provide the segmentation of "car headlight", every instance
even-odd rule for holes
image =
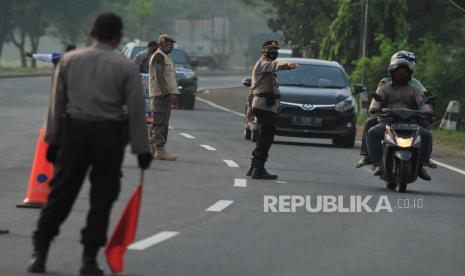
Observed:
[[[194,78],[195,76],[195,72],[191,71],[185,71],[177,73],[177,75],[179,78],[180,79],[187,79]]]
[[[396,137],[396,144],[400,147],[404,148],[411,147],[413,142],[413,137],[405,138]]]
[[[353,97],[350,97],[340,102],[335,105],[335,110],[341,112],[346,112],[351,110],[354,109],[355,105]]]

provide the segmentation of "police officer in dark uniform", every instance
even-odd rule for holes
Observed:
[[[143,91],[137,65],[114,51],[121,40],[123,24],[120,17],[111,13],[99,14],[95,21],[91,35],[94,42],[91,47],[74,51],[64,56],[57,67],[54,78],[47,119],[45,140],[49,143],[47,159],[55,165],[55,175],[51,182],[51,189],[46,205],[41,211],[36,230],[33,234],[33,256],[27,271],[38,273],[45,272],[46,259],[52,239],[58,235],[60,226],[67,218],[78,195],[87,172],[90,171],[90,207],[86,225],[81,233],[82,237],[81,242],[84,247],[80,275],[103,275],[103,271],[98,266],[96,258],[100,248],[106,244],[110,212],[113,204],[117,198],[120,190],[121,169],[126,145],[129,139],[133,153],[138,155],[138,162],[141,169],[148,168],[152,159],[149,149],[148,136],[145,123]],[[123,105],[127,106],[128,114],[123,113]]]
[[[276,115],[278,110],[280,95],[276,72],[279,70],[288,70],[297,68],[298,64],[277,61],[279,45],[277,41],[272,40],[265,42],[262,46],[262,55],[255,65],[252,74],[252,78],[251,91],[249,97],[249,108],[247,116],[247,120],[251,120],[254,115],[257,119],[258,134],[255,148],[252,154],[251,165],[246,176],[250,176],[254,179],[277,179],[278,175],[271,175],[265,170],[264,165],[268,158],[268,152],[274,140],[276,121]]]

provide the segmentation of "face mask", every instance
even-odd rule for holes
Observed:
[[[266,52],[266,57],[267,57],[272,60],[275,60],[278,56],[278,52],[276,51],[268,51],[270,52]]]

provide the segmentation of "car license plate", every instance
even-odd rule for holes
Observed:
[[[418,129],[419,126],[416,124],[408,124],[398,123],[397,124],[393,124],[390,126],[394,129],[401,130],[414,130]]]
[[[292,124],[296,125],[309,126],[322,126],[322,118],[314,117],[303,117],[295,116],[297,117],[292,117]]]

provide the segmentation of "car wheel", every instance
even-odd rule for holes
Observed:
[[[355,135],[353,136],[343,137],[341,145],[345,148],[353,148],[355,144]]]
[[[353,148],[355,144],[355,132],[345,136],[338,136],[333,138],[332,140],[333,144],[337,146],[341,146],[345,148]]]
[[[247,140],[251,140],[251,131],[249,127],[247,126],[245,126],[244,131],[244,138]]]
[[[190,110],[194,109],[195,105],[196,98],[195,95],[187,95],[183,97],[181,101],[181,106],[183,109],[187,109]]]

